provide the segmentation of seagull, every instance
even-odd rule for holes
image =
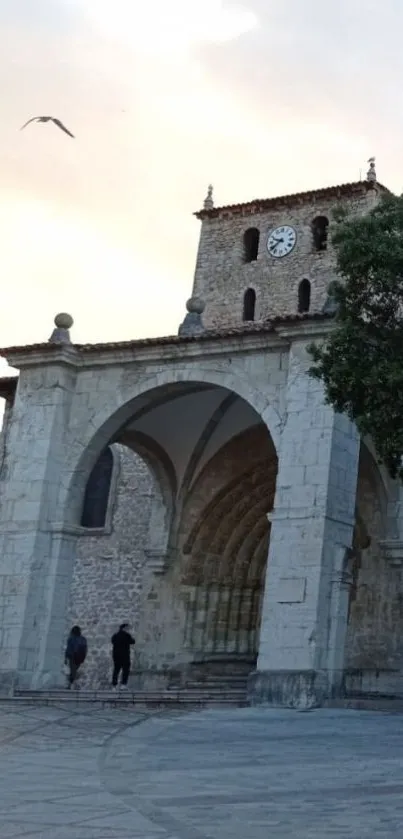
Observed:
[[[30,119],[22,126],[20,130],[23,130],[26,126],[32,122],[38,122],[45,123],[51,121],[58,127],[71,137],[74,138],[74,136],[63,124],[60,120],[51,116],[38,116]]]

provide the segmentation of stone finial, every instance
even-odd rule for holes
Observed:
[[[367,174],[367,181],[374,182],[376,182],[377,179],[375,167],[375,157],[370,157],[368,161],[369,165],[369,168]]]
[[[191,297],[186,303],[186,308],[188,313],[202,315],[205,309],[205,302],[201,298],[195,297]]]
[[[213,209],[214,205],[213,194],[213,186],[210,184],[208,187],[207,195],[204,201],[203,207],[207,210]]]
[[[186,302],[187,314],[178,331],[178,335],[196,335],[204,332],[204,327],[202,317],[205,307],[205,303],[201,298],[193,297]]]
[[[71,315],[67,313],[60,313],[55,316],[54,321],[55,327],[49,339],[49,342],[56,343],[63,343],[67,344],[71,342],[69,329],[73,326],[74,321]]]

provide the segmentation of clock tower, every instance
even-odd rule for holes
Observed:
[[[283,196],[250,201],[246,203],[215,207],[210,186],[203,208],[195,214],[202,223],[192,296],[205,302],[203,318],[204,328],[233,327],[252,322],[291,315],[322,312],[327,300],[329,286],[336,275],[335,255],[332,246],[332,230],[335,209],[343,206],[351,215],[364,214],[370,210],[386,190],[376,179],[373,165],[368,172],[367,180]]]

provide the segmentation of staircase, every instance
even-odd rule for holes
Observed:
[[[134,690],[129,687],[127,691],[114,692],[110,689],[71,689],[15,690],[13,695],[6,698],[2,697],[0,701],[36,702],[47,705],[64,703],[73,704],[97,704],[103,707],[128,706],[138,709],[161,708],[186,709],[206,707],[244,707],[248,705],[247,696],[247,680],[251,667],[250,663],[244,662],[231,667],[230,663],[215,661],[191,666],[186,676],[173,675],[165,689]]]

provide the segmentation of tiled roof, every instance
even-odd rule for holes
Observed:
[[[224,215],[228,215],[251,214],[274,208],[293,205],[300,203],[307,203],[316,200],[328,199],[352,196],[376,188],[382,192],[388,193],[390,191],[386,187],[379,183],[375,183],[370,181],[360,181],[340,185],[328,187],[292,194],[263,199],[256,199],[245,203],[241,203],[206,209],[202,209],[194,213],[196,217],[202,220],[208,218],[212,218]]]
[[[333,315],[322,313],[305,313],[279,316],[263,321],[232,327],[207,330],[203,334],[194,335],[179,335],[137,339],[125,341],[88,344],[75,344],[67,345],[83,353],[94,353],[119,350],[136,349],[151,346],[179,345],[235,337],[246,336],[254,334],[266,334],[274,331],[276,326],[299,323],[305,321],[325,321],[330,319]],[[52,352],[66,345],[49,342],[30,345],[0,348],[0,357],[6,357],[11,354],[23,354],[38,352]]]

